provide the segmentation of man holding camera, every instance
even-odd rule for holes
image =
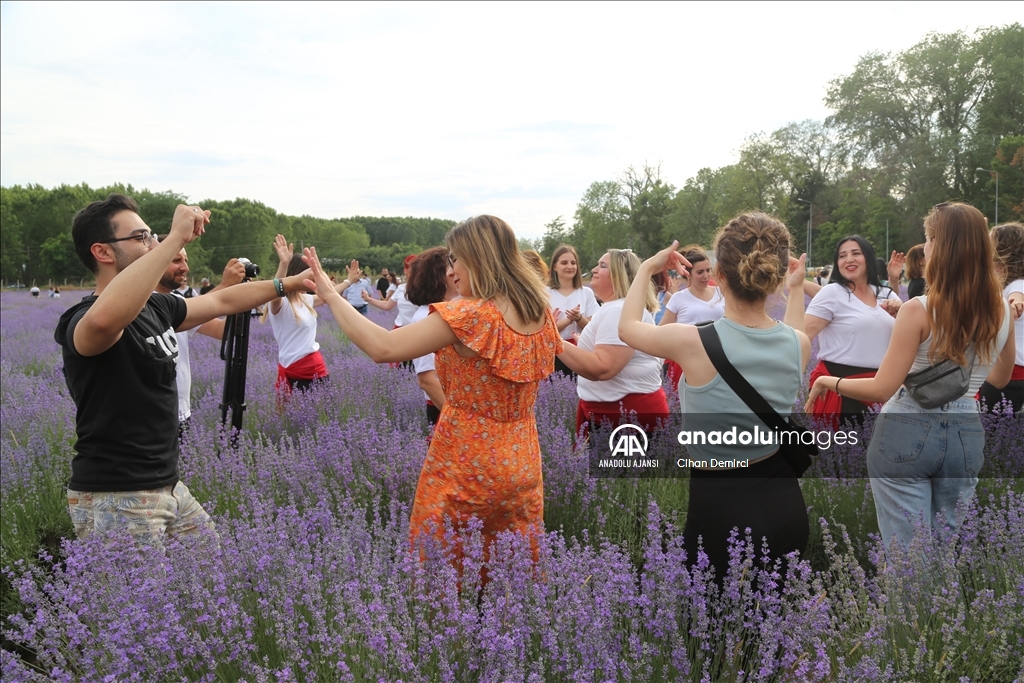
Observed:
[[[191,375],[189,341],[195,334],[200,333],[218,340],[222,339],[225,327],[225,319],[216,318],[199,326],[186,330],[179,330],[175,332],[178,349],[178,358],[176,370],[176,384],[178,399],[179,437],[184,433],[191,416]],[[166,294],[173,294],[187,298],[180,291],[190,271],[186,249],[183,247],[174,258],[157,285],[155,291]],[[229,260],[224,270],[220,284],[208,291],[216,291],[243,282],[246,278],[246,266],[238,259],[234,258]],[[159,242],[166,240],[167,235],[159,235]]]
[[[174,330],[194,328],[216,317],[246,311],[291,291],[304,290],[303,282],[309,272],[280,280],[245,283],[190,299],[153,292],[172,261],[185,245],[204,233],[211,213],[195,206],[177,206],[167,238],[159,244],[138,213],[138,205],[129,197],[114,193],[104,200],[93,202],[76,214],[72,224],[73,243],[82,262],[96,274],[96,292],[62,314],[53,338],[62,348],[65,378],[76,407],[76,442],[68,494],[69,511],[79,539],[94,532],[125,528],[138,538],[159,543],[164,534],[181,535],[214,528],[209,516],[178,478],[178,415],[175,382],[178,347]]]

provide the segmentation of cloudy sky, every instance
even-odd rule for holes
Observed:
[[[184,193],[193,201],[250,197],[288,214],[339,217],[358,215],[414,215],[459,219],[482,212],[500,215],[523,236],[537,236],[554,216],[570,217],[589,183],[614,178],[630,165],[661,164],[663,177],[678,187],[699,169],[732,163],[744,137],[794,121],[827,116],[822,100],[829,80],[850,72],[859,56],[871,51],[905,50],[931,31],[972,30],[1019,21],[1019,4],[1006,2],[937,3],[429,4],[182,4],[77,2],[72,4],[3,3],[0,30],[0,179],[3,184],[125,184]]]

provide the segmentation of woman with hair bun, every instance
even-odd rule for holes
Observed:
[[[817,336],[820,340],[818,356],[820,361],[811,373],[811,382],[824,375],[855,378],[874,376],[888,347],[894,323],[894,317],[902,302],[894,290],[881,284],[874,248],[860,235],[851,235],[837,242],[829,283],[815,294],[805,313],[802,308],[787,307],[786,322],[795,329],[805,332],[812,342]],[[837,426],[840,418],[859,418],[871,408],[869,404],[829,392],[819,396],[809,410],[819,421]],[[809,284],[802,281],[791,285],[789,297],[801,297]],[[898,257],[894,251],[894,265]]]
[[[603,255],[592,272],[591,288],[594,294],[604,302],[580,336],[578,346],[565,345],[559,359],[580,376],[577,381],[578,402],[576,425],[576,433],[585,437],[589,432],[589,427],[607,423],[615,427],[633,411],[638,415],[639,426],[647,431],[654,429],[658,419],[668,417],[667,397],[662,386],[660,359],[630,347],[619,337],[618,328],[624,297],[638,276],[640,260],[631,250],[612,249]],[[643,282],[645,296],[643,322],[654,327],[653,313],[659,309],[652,281],[649,275]]]
[[[575,335],[582,332],[600,308],[592,289],[583,285],[578,256],[574,247],[563,244],[557,247],[552,256],[549,272],[548,287],[551,309],[557,313],[556,322],[561,337],[566,343],[575,344]],[[575,373],[559,358],[555,358],[555,370],[563,375],[575,377]]]
[[[979,397],[989,409],[994,408],[1005,400],[1015,414],[1020,414],[1024,408],[1024,318],[1020,315],[1024,307],[1024,223],[1007,223],[995,227],[990,232],[994,247],[996,272],[1001,282],[1003,295],[1010,303],[1014,317],[1014,324],[1016,343],[1016,355],[1010,381],[1001,390],[986,381],[980,388]]]
[[[715,278],[725,297],[725,315],[713,324],[729,362],[783,418],[791,413],[811,351],[807,336],[768,316],[765,301],[784,282],[788,269],[803,274],[803,261],[791,258],[789,230],[777,219],[762,213],[747,213],[734,218],[715,236]],[[716,579],[720,582],[729,563],[728,540],[731,530],[750,527],[758,549],[764,536],[774,558],[805,548],[809,532],[807,511],[794,470],[774,445],[730,445],[697,442],[687,447],[689,458],[699,463],[744,461],[746,466],[712,468],[699,464],[691,468],[689,501],[684,535],[688,563],[696,564],[699,543],[718,572]],[[684,413],[703,428],[713,423],[751,433],[768,429],[719,374],[704,347],[697,326],[682,324],[654,327],[640,323],[644,300],[643,282],[658,270],[689,265],[673,245],[643,263],[624,303],[618,334],[633,348],[677,361],[685,372],[679,390]]]
[[[511,227],[499,218],[484,215],[471,218],[453,227],[446,236],[448,271],[462,298],[430,305],[430,313],[422,320],[388,332],[360,315],[343,297],[336,295],[312,248],[304,256],[314,275],[311,285],[325,297],[340,327],[352,342],[377,362],[399,362],[436,352],[436,372],[446,398],[418,481],[410,522],[411,541],[425,533],[444,543],[446,521],[461,529],[472,516],[481,519],[485,553],[500,531],[514,531],[533,536],[543,532],[543,480],[534,405],[541,380],[551,373],[555,356],[563,345],[548,309],[548,298],[542,280],[523,258]],[[459,546],[453,550],[458,563],[462,551]]]
[[[956,530],[958,505],[972,497],[984,459],[985,432],[980,419],[978,402],[974,397],[984,380],[998,388],[1006,385],[1014,365],[1015,346],[1007,300],[1003,299],[993,260],[994,249],[985,218],[976,208],[960,203],[939,203],[924,220],[927,295],[916,297],[900,309],[888,348],[875,377],[854,379],[827,375],[816,378],[808,398],[808,408],[825,390],[864,401],[887,401],[876,421],[868,447],[867,463],[880,531],[886,545],[895,537],[906,545],[912,540],[916,521],[922,516],[935,532],[941,526],[935,516],[940,513],[946,527]],[[968,385],[964,393],[937,407],[924,407],[902,386],[911,374],[946,360],[971,369]]]

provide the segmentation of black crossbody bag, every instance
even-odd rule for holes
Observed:
[[[819,450],[816,442],[812,437],[811,444],[804,444],[803,434],[811,432],[791,415],[788,422],[745,380],[726,357],[717,331],[711,323],[698,325],[698,331],[704,348],[717,371],[729,386],[758,417],[770,428],[779,432],[798,432],[798,439],[795,444],[791,438],[786,444],[780,439],[779,452],[786,460],[799,478],[812,463],[812,456],[818,456]]]

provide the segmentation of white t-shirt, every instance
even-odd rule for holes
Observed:
[[[388,294],[396,291],[397,289],[397,285],[393,284],[390,284],[385,292],[385,297],[386,299]]]
[[[976,361],[973,368],[969,386],[967,390],[961,398],[974,396],[978,391],[990,372],[997,358],[998,354],[1005,346],[1009,333],[1009,321],[1011,317],[1008,304],[1004,299],[1003,303],[1004,309],[1003,322],[997,334],[994,353],[989,363],[983,365],[980,360]],[[928,356],[932,339],[932,333],[920,344],[913,363],[909,372],[912,373],[926,368],[933,365]],[[917,297],[927,311],[927,294]]]
[[[717,287],[709,287],[713,295],[709,301],[704,301],[693,294],[689,288],[675,293],[669,300],[665,308],[675,314],[677,323],[694,325],[701,322],[719,320],[724,316],[725,308],[725,299]]]
[[[1014,321],[1015,335],[1015,365],[1024,366],[1024,316]],[[1024,294],[1024,279],[1018,279],[1010,282],[1004,289],[1003,294],[1004,298],[1008,299],[1012,293],[1020,293]]]
[[[419,307],[408,300],[406,294],[406,283],[401,283],[397,288],[391,299],[397,302],[398,313],[394,324],[399,327],[412,323],[412,319]]]
[[[592,291],[589,287],[585,286],[575,290],[568,296],[563,295],[555,288],[548,287],[551,309],[559,308],[562,312],[560,320],[565,318],[564,312],[580,305],[580,312],[583,317],[592,318],[600,308]],[[566,340],[571,339],[573,334],[579,332],[577,323],[570,323],[560,333],[561,337]]]
[[[602,402],[618,401],[628,394],[649,394],[662,387],[661,376],[662,359],[634,350],[633,354],[626,366],[612,379],[601,381],[592,381],[580,376],[577,383],[579,397],[584,400]],[[580,348],[593,352],[597,345],[628,346],[618,337],[618,326],[624,299],[619,299],[603,304],[582,332],[578,344]],[[645,309],[642,319],[644,323],[654,324],[654,315]]]
[[[317,319],[300,301],[294,305],[287,299],[283,299],[278,313],[274,314],[272,310],[268,314],[274,335],[279,347],[278,363],[285,368],[308,355],[319,350],[319,345],[316,341]],[[309,294],[299,294],[311,308],[314,297]]]
[[[430,371],[435,371],[435,353],[430,353],[412,360],[415,373],[418,375]],[[426,318],[429,314],[430,310],[428,305],[418,306],[409,324],[417,322]],[[423,393],[425,400],[430,401],[429,395],[424,391]]]
[[[189,347],[189,339],[199,332],[199,326],[183,332],[175,332],[178,346],[178,354],[176,362],[176,385],[178,396],[178,407],[179,421],[184,421],[191,416],[190,404],[191,377]]]
[[[879,368],[890,341],[895,319],[876,302],[888,299],[900,299],[892,289],[883,286],[877,293],[875,306],[867,306],[845,286],[839,283],[829,283],[815,295],[805,313],[831,322],[818,334],[820,359],[842,364],[866,368]]]

